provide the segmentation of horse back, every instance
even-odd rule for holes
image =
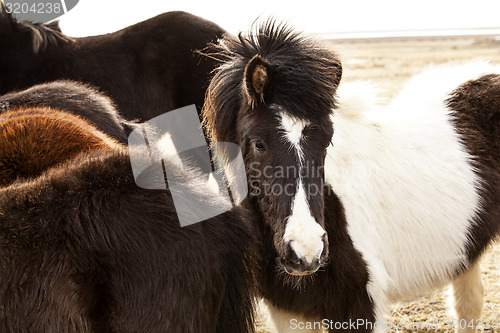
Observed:
[[[103,150],[110,150],[118,148],[119,144],[113,139],[102,133],[81,118],[62,111],[45,108],[21,108],[3,113],[0,117],[0,185],[5,186],[19,179],[24,179],[36,177],[46,170],[74,157],[83,152],[89,152],[96,149]]]
[[[487,74],[476,79],[465,82],[453,91],[446,103],[452,114],[452,121],[456,131],[460,136],[464,144],[468,149],[470,154],[474,156],[476,167],[483,168],[488,168],[492,170],[500,170],[500,74]]]
[[[113,98],[124,117],[128,119],[146,120],[174,109],[193,104],[201,108],[212,71],[216,65],[215,61],[196,52],[222,36],[226,32],[216,24],[185,12],[168,12],[110,34],[80,38],[69,38],[48,25],[38,25],[24,22],[20,23],[9,17],[14,28],[3,36],[0,45],[2,49],[0,68],[2,79],[0,83],[0,94],[22,89],[36,84],[58,80],[73,80],[89,83]],[[41,41],[43,45],[34,46]]]
[[[128,134],[138,125],[122,118],[116,109],[115,103],[109,98],[92,87],[78,82],[60,80],[36,85],[24,90],[9,93],[0,97],[0,111],[5,112],[13,110],[36,108],[47,108],[61,110],[85,119],[91,124],[101,131],[122,143],[127,143],[128,139]]]
[[[478,211],[476,218],[470,229],[469,241],[467,247],[469,260],[474,261],[484,250],[491,240],[500,234],[500,184],[500,74],[488,74],[466,82],[453,91],[447,101],[448,108],[452,111],[454,125],[463,143],[472,157],[471,164],[481,180],[477,185],[481,200],[481,207]]]

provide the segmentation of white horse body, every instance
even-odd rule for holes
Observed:
[[[449,94],[461,84],[489,73],[500,73],[500,68],[480,62],[454,67],[439,67],[431,69],[415,77],[389,105],[377,106],[375,93],[367,83],[341,83],[338,92],[340,107],[333,116],[334,132],[332,143],[328,150],[325,167],[325,178],[344,205],[350,235],[355,246],[367,263],[370,274],[369,293],[374,301],[378,320],[390,302],[415,297],[433,288],[441,286],[452,281],[463,266],[467,264],[466,246],[468,241],[468,231],[481,207],[480,189],[481,183],[471,164],[471,158],[453,124],[453,117],[446,104]],[[333,252],[331,260],[336,260]]]

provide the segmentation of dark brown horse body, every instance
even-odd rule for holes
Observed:
[[[2,139],[0,162],[4,187],[0,191],[0,332],[223,332],[253,332],[253,238],[246,215],[238,208],[200,223],[181,228],[169,189],[159,191],[141,189],[136,185],[131,167],[129,154],[117,143],[78,117],[58,110],[43,108],[29,108],[3,113],[0,128]],[[185,174],[183,181],[190,191],[206,191],[197,179]],[[143,156],[145,163],[170,163],[137,151],[135,156]],[[221,203],[214,193],[210,198],[214,206]],[[153,177],[146,170],[142,177]]]
[[[32,180],[15,184],[0,191],[0,265],[1,269],[0,278],[0,328],[2,332],[232,332],[252,332],[252,274],[248,256],[252,236],[240,212],[236,210],[188,227],[180,228],[169,191],[144,190],[137,187],[132,175],[128,154],[118,151],[104,153],[94,152]]]
[[[111,34],[82,38],[71,38],[64,36],[54,24],[49,25],[22,23],[18,23],[2,8],[0,14],[0,94],[23,89],[39,83],[65,79],[89,83],[108,95],[115,101],[122,115],[128,119],[146,120],[174,109],[193,104],[201,108],[211,72],[215,65],[213,60],[202,57],[195,52],[206,47],[207,43],[212,42],[224,34],[224,30],[215,24],[185,12],[169,12]]]

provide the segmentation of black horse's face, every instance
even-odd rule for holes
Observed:
[[[333,133],[333,126],[329,116],[314,117],[310,119],[300,118],[291,114],[286,108],[276,103],[258,103],[258,95],[255,104],[250,99],[241,111],[238,123],[238,135],[246,166],[249,188],[249,195],[262,213],[266,223],[273,234],[273,240],[279,263],[287,273],[294,275],[304,275],[313,273],[325,262],[328,255],[328,241],[324,226],[324,165],[326,150],[331,141]],[[267,84],[265,64],[245,73],[251,76],[249,98]],[[314,115],[314,111],[302,113]],[[305,104],[303,108],[311,107]]]
[[[331,116],[335,107],[335,93],[342,75],[342,66],[336,55],[312,40],[294,33],[285,26],[277,25],[271,20],[247,37],[241,34],[237,38],[225,37],[215,49],[214,55],[220,55],[225,61],[216,71],[208,89],[204,106],[204,123],[213,141],[238,143],[243,153],[247,175],[250,203],[260,214],[266,245],[270,245],[276,250],[268,254],[276,257],[281,269],[293,275],[304,275],[313,273],[325,262],[328,255],[328,238],[325,231],[324,204],[324,166],[326,150],[332,140],[333,130]]]

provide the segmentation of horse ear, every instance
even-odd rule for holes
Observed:
[[[58,20],[47,23],[46,22],[45,26],[50,28],[50,29],[58,32],[62,32],[59,24],[59,20]]]
[[[334,80],[337,86],[339,85],[342,77],[343,71],[342,62],[341,64],[340,60],[336,60],[334,63],[332,70],[333,69]]]
[[[256,102],[263,101],[264,97],[264,90],[266,86],[269,82],[269,78],[270,66],[268,62],[259,55],[255,55],[249,62],[246,67],[244,75],[245,77],[246,91],[250,99],[250,103]]]

